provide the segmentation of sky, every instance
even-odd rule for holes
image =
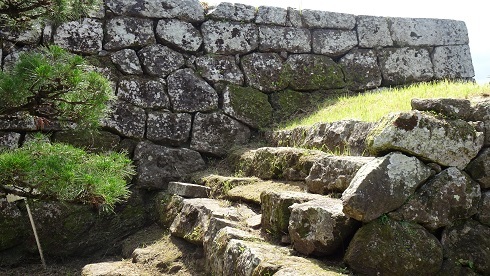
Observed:
[[[475,80],[481,84],[490,82],[490,37],[489,33],[490,23],[490,15],[488,9],[487,1],[475,1],[471,0],[465,1],[443,0],[411,0],[407,1],[385,0],[271,0],[263,1],[257,0],[227,0],[227,2],[241,3],[257,7],[261,6],[290,7],[298,9],[308,9],[347,13],[358,15],[369,15],[389,17],[435,18],[461,20],[465,22],[468,29],[473,64],[475,71]],[[216,5],[226,1],[212,0],[207,1],[211,5]]]

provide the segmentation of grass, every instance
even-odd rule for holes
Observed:
[[[290,121],[279,126],[279,129],[290,129],[301,126],[310,126],[318,122],[332,122],[347,119],[353,119],[372,122],[377,121],[391,112],[412,110],[410,103],[412,98],[464,98],[466,99],[484,94],[490,94],[490,85],[479,85],[475,83],[467,82],[458,82],[442,81],[435,83],[420,83],[401,88],[393,88],[369,92],[360,93],[356,95],[344,95],[330,99],[320,105],[318,110],[309,116]]]

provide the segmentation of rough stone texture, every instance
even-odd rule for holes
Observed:
[[[389,18],[390,26],[391,36],[395,45],[400,46],[424,46],[445,45],[468,44],[469,40],[466,26],[463,21],[420,18]]]
[[[177,181],[191,173],[192,173],[204,168],[205,165],[203,160],[199,153],[195,151],[183,148],[179,149],[160,146],[149,142],[143,141],[138,144],[135,150],[134,159],[137,165],[137,171],[136,184],[139,188],[158,189],[166,189],[168,182],[173,181]]]
[[[486,148],[480,152],[478,156],[470,162],[466,168],[466,170],[471,176],[474,180],[478,181],[482,189],[486,189],[490,188],[490,148]]]
[[[173,113],[166,111],[152,111],[148,113],[146,138],[155,142],[166,143],[175,146],[181,145],[189,140],[192,123],[192,115],[187,113]]]
[[[435,230],[453,223],[459,220],[466,219],[472,216],[478,212],[478,206],[481,197],[480,186],[467,175],[456,168],[450,167],[435,176],[421,187],[404,205],[389,215],[397,220],[404,221],[410,221],[421,225],[430,230]]]
[[[415,98],[411,100],[411,106],[413,110],[426,111],[432,111],[443,115],[449,118],[456,118],[466,120],[470,118],[472,110],[470,101],[466,99],[439,98],[437,99],[421,99]]]
[[[143,108],[155,108],[159,109],[163,108],[167,108],[170,106],[168,97],[165,93],[165,88],[164,84],[160,81],[154,80],[150,80],[135,78],[126,78],[119,82],[117,95],[118,99],[123,100],[136,106]]]
[[[199,1],[189,0],[173,0],[147,1],[143,2],[131,0],[108,0],[106,3],[107,7],[114,13],[118,15],[124,15],[140,17],[157,18],[178,18],[182,20],[187,20],[191,22],[200,22],[204,20],[204,10]]]
[[[240,22],[250,22],[254,20],[256,11],[255,7],[250,5],[246,5],[239,3],[220,2],[216,8],[210,11],[207,15],[210,19],[224,20],[228,20]]]
[[[203,42],[203,39],[198,29],[197,29],[190,23],[174,19],[168,20],[160,20],[156,28],[156,33],[157,39],[161,40],[165,44],[169,44],[174,46],[183,51],[187,51],[194,52],[198,50]]]
[[[382,220],[378,219],[360,228],[356,233],[350,243],[344,258],[344,261],[357,273],[365,275],[419,275],[422,271],[424,275],[435,275],[441,267],[443,259],[442,247],[438,240],[420,225],[404,222],[400,222],[389,219]]]
[[[107,276],[111,275],[113,276],[132,275],[136,275],[142,272],[137,267],[130,263],[123,261],[112,261],[106,262],[93,263],[83,266],[81,273],[82,276]]]
[[[355,27],[356,21],[355,16],[351,14],[339,13],[325,11],[321,11],[305,9],[301,11],[303,19],[305,25],[310,28],[317,28],[338,29],[351,30]]]
[[[482,192],[482,196],[480,201],[478,215],[478,221],[483,224],[490,227],[490,190],[486,190],[488,191]]]
[[[330,89],[341,88],[345,86],[344,75],[340,65],[336,64],[331,58],[322,55],[304,54],[295,54],[289,56],[286,62],[290,80],[290,88],[301,91],[305,91],[323,89]]]
[[[342,211],[342,203],[340,199],[327,198],[320,200],[310,201],[306,203],[296,204],[290,205],[291,214],[288,229],[294,249],[302,254],[320,256],[332,254],[357,230],[358,222],[347,217]]]
[[[0,120],[0,130],[4,130],[25,131],[33,131],[37,130],[37,128],[34,117],[29,115],[26,113],[19,112],[19,113],[12,114],[9,118],[7,118]]]
[[[378,65],[376,53],[372,50],[362,49],[357,49],[351,51],[341,58],[339,62],[342,66],[345,76],[345,80],[349,89],[357,91],[361,90],[372,89],[380,86],[382,82],[381,70]]]
[[[125,74],[132,75],[139,75],[144,74],[138,57],[136,51],[129,49],[124,49],[119,51],[118,51],[111,54],[111,59],[114,64],[118,70]]]
[[[482,133],[475,130],[474,126],[464,121],[458,119],[452,120],[439,119],[428,114],[417,111],[392,113],[384,117],[373,131],[369,133],[366,142],[369,150],[374,153],[385,152],[389,150],[399,150],[439,164],[445,166],[454,166],[460,169],[464,169],[469,162],[477,155],[483,144],[484,137]]]
[[[342,195],[342,199],[344,207],[343,212],[350,217],[363,222],[369,222],[390,211],[392,211],[403,205],[405,202],[425,180],[431,176],[431,169],[415,157],[409,157],[398,152],[394,152],[382,157],[377,158],[369,162],[360,168],[352,180],[349,186]]]
[[[221,22],[208,20],[202,24],[201,29],[204,41],[204,48],[206,52],[220,54],[243,54],[255,50],[258,46],[258,30],[255,24],[234,22]]]
[[[414,82],[427,81],[434,77],[433,67],[428,50],[423,48],[384,48],[378,52],[378,56],[383,77],[383,85],[394,85]]]
[[[84,133],[66,130],[62,131],[59,131],[53,134],[52,140],[56,142],[66,143],[74,146],[80,148],[82,148],[90,152],[100,152],[115,151],[117,148],[121,139],[119,136],[107,131],[100,131],[92,133]]]
[[[270,233],[276,238],[280,237],[282,235],[287,235],[291,211],[289,207],[295,203],[304,203],[309,201],[325,199],[325,197],[320,195],[297,192],[277,192],[269,190],[270,191],[264,191],[261,195],[261,208],[262,218],[261,223],[263,229]]]
[[[173,194],[189,198],[207,198],[209,194],[210,190],[210,188],[205,186],[188,183],[176,182],[170,182],[168,185],[168,190],[166,191],[170,194]]]
[[[303,29],[287,27],[259,26],[259,50],[262,51],[269,52],[270,51],[279,52],[283,51],[295,53],[307,53],[311,51],[311,32],[307,29]]]
[[[393,41],[392,41],[388,23],[388,19],[384,17],[368,16],[356,16],[357,26],[357,30],[359,42],[359,46],[363,48],[386,47],[393,46]]]
[[[235,145],[239,145],[247,143],[250,137],[250,129],[241,123],[225,115],[218,113],[212,113],[208,114],[204,113],[197,113],[195,116],[190,147],[195,150],[219,156],[223,156]]]
[[[181,53],[176,52],[165,46],[158,44],[145,47],[138,52],[145,73],[146,73],[152,76],[164,77],[184,66],[185,61]]]
[[[205,55],[197,58],[195,62],[197,67],[197,70],[204,79],[210,82],[216,83],[221,81],[238,85],[243,85],[244,80],[244,76],[242,72],[236,63],[235,58],[231,56],[211,55]]]
[[[279,91],[270,95],[269,99],[271,104],[273,108],[273,116],[274,122],[282,122],[297,118],[298,115],[304,115],[308,113],[314,107],[326,100],[327,97],[331,94],[336,94],[337,90],[308,92],[306,93],[288,89],[286,90]]]
[[[432,56],[432,60],[434,67],[434,74],[435,78],[442,79],[456,79],[473,78],[475,75],[471,57],[470,49],[468,45],[457,45],[455,46],[443,46],[435,47]]]
[[[124,136],[134,138],[143,138],[145,131],[145,124],[147,116],[144,109],[136,107],[123,101],[118,101],[112,105],[111,110],[107,118],[103,121],[102,125]]]
[[[103,25],[101,21],[94,19],[86,18],[81,21],[72,21],[61,24],[56,30],[54,37],[54,44],[73,52],[85,54],[96,54],[102,50],[103,30]]]
[[[305,179],[308,191],[309,193],[326,194],[333,192],[343,192],[349,185],[354,176],[359,169],[368,162],[372,161],[374,157],[346,156],[329,156],[319,160],[313,164],[307,178]]]
[[[223,92],[223,109],[224,113],[254,128],[263,128],[270,124],[272,119],[272,107],[269,102],[267,95],[259,91],[249,87],[227,86]]]
[[[303,23],[301,12],[303,11],[290,7],[287,8],[288,14],[288,19],[287,26],[289,26],[301,28],[305,27]]]
[[[19,220],[22,219],[22,214],[16,203],[12,202],[8,202],[3,194],[0,198],[0,228],[2,231],[2,235],[0,235],[0,252],[18,245],[22,244],[23,237],[28,230],[23,223],[19,223]],[[2,265],[4,262],[3,255],[0,255],[2,261]]]
[[[241,60],[241,64],[245,75],[246,84],[251,87],[265,92],[277,91],[285,89],[289,83],[288,73],[285,70],[281,57],[276,53],[253,53],[243,57]]]
[[[128,47],[140,47],[155,43],[155,38],[153,30],[153,25],[151,20],[147,19],[127,17],[117,17],[107,21],[105,28],[104,49],[109,50],[117,50]]]
[[[180,212],[183,206],[183,202],[184,198],[180,196],[170,194],[166,192],[159,192],[155,197],[153,209],[156,212],[155,217],[155,221],[160,227],[164,229],[168,229],[171,225],[177,216]]]
[[[485,146],[489,146],[490,144],[490,100],[486,97],[480,97],[473,101],[472,103],[473,111],[472,109],[472,114],[470,118],[469,117],[470,121],[480,121],[484,122],[485,134],[485,143],[484,141]]]
[[[5,132],[1,131],[0,134],[0,150],[3,149],[14,149],[19,147],[20,140],[21,136],[21,134],[13,132]]]
[[[6,28],[2,28],[2,30],[0,30],[0,38],[2,38],[6,40],[23,44],[37,44],[40,42],[43,30],[40,24],[35,24],[31,26],[30,26],[26,29],[21,31],[17,31],[7,30]]]
[[[287,22],[287,9],[282,8],[278,7],[264,6],[259,6],[257,11],[257,15],[255,21],[258,24],[263,24],[274,25],[285,26]]]
[[[336,30],[314,30],[312,33],[312,43],[313,53],[317,54],[321,54],[333,57],[338,57],[343,55],[353,48],[358,45],[357,35],[356,31]]]
[[[263,147],[257,149],[248,151],[244,153],[238,158],[235,170],[240,171],[247,176],[255,176],[264,179],[279,179],[303,181],[308,174],[314,163],[328,155],[322,151],[297,148],[281,147]]]
[[[472,268],[481,275],[486,275],[490,274],[490,228],[470,219],[465,222],[446,228],[443,232],[441,240],[444,251],[444,257],[451,262],[457,262],[464,266],[474,267]]]
[[[192,69],[187,68],[179,70],[171,75],[167,78],[168,86],[168,92],[173,110],[177,112],[185,112],[208,111],[218,108],[218,95],[214,89],[206,82],[197,75]]]

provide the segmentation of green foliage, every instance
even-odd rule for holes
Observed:
[[[74,123],[81,129],[95,129],[99,124],[100,118],[107,113],[107,104],[114,96],[109,81],[100,74],[91,70],[82,57],[68,52],[57,46],[51,46],[38,51],[22,54],[19,61],[11,71],[5,72],[0,72],[0,116],[8,117],[18,112],[26,112],[32,116],[36,116],[46,123],[54,121],[67,125]]]
[[[92,154],[66,144],[45,142],[42,138],[37,138],[20,148],[0,153],[0,191],[17,194],[17,195],[46,200],[57,200],[101,206],[111,210],[117,202],[127,199],[130,193],[126,184],[128,180],[135,172],[130,160],[122,153]]]
[[[0,26],[5,26],[14,29],[20,29],[28,27],[36,22],[51,21],[56,24],[65,21],[78,19],[87,15],[92,10],[94,10],[101,5],[101,0],[5,0],[0,2]]]

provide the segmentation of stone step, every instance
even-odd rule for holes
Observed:
[[[183,197],[192,198],[206,198],[209,196],[210,192],[210,188],[202,185],[198,185],[190,183],[176,182],[169,182],[167,190],[167,193],[172,194],[178,195]]]

